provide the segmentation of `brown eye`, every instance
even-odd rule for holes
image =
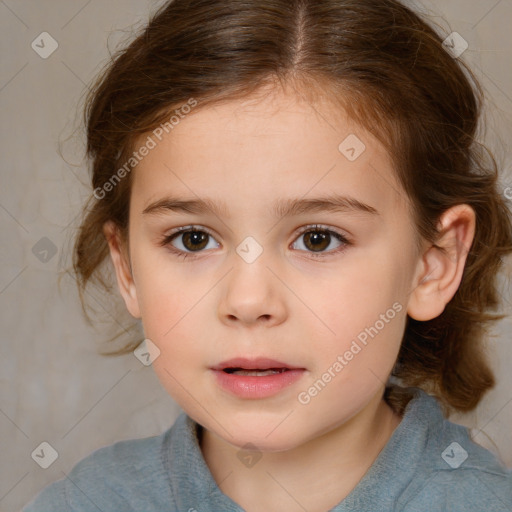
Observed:
[[[204,249],[207,244],[209,236],[208,234],[203,232],[197,231],[190,231],[182,234],[183,238],[182,237],[184,247],[188,250],[193,251]]]
[[[305,246],[309,249],[313,251],[322,251],[326,249],[329,245],[331,241],[331,237],[328,232],[316,231],[311,231],[304,234],[304,240]]]
[[[172,234],[164,237],[160,244],[163,246],[167,246],[173,252],[185,257],[194,253],[199,253],[206,249],[216,248],[220,246],[209,233],[200,229],[190,227],[186,229],[183,228]]]
[[[343,235],[332,230],[320,227],[310,226],[308,230],[302,232],[296,240],[293,245],[295,249],[299,249],[304,252],[308,253],[313,256],[327,256],[341,251],[351,244]]]

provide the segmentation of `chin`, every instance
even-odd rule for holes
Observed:
[[[229,422],[229,426],[228,430],[232,437],[225,432],[214,425],[216,434],[232,445],[242,449],[247,449],[248,444],[254,445],[260,452],[277,452],[286,451],[295,448],[307,440],[307,436],[297,430],[295,425],[291,418],[283,419],[287,416],[282,414],[277,417],[273,415],[266,419],[260,416],[256,418],[250,415],[246,415]]]
[[[224,440],[240,450],[249,450],[254,449],[257,451],[265,453],[282,452],[290,450],[295,448],[301,444],[300,439],[295,439],[286,432],[285,431],[284,436],[271,435],[267,437],[268,433],[239,432],[234,438],[227,438],[227,436],[223,436]]]

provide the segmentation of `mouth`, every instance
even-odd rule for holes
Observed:
[[[265,358],[248,359],[244,358],[235,358],[223,362],[213,367],[212,370],[226,372],[224,373],[245,376],[265,376],[278,374],[293,370],[304,370],[304,368],[296,367],[276,360]]]
[[[229,374],[233,374],[243,376],[247,376],[260,377],[282,373],[291,370],[288,368],[278,368],[260,369],[256,369],[234,368],[230,367],[228,368],[224,368],[222,371]]]
[[[290,365],[273,359],[265,358],[248,359],[244,358],[234,358],[210,368],[215,376],[219,387],[240,399],[266,399],[278,394],[286,388],[292,386],[304,376],[307,369]]]

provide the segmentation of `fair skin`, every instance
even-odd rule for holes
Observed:
[[[407,197],[394,176],[391,159],[381,144],[360,126],[326,104],[302,102],[296,94],[279,91],[271,96],[226,102],[192,111],[135,168],[130,206],[129,249],[118,238],[111,222],[104,225],[120,290],[130,314],[142,320],[145,334],[161,351],[153,366],[163,386],[188,414],[204,428],[200,442],[204,458],[221,490],[247,511],[325,511],[339,503],[356,486],[385,445],[401,420],[381,398],[398,353],[408,314],[419,321],[437,317],[460,285],[467,250],[474,236],[474,212],[462,204],[443,214],[439,227],[443,234],[437,244],[447,248],[446,254],[426,242],[418,253]],[[251,399],[234,396],[220,388],[210,367],[234,357],[268,357],[304,369],[300,378],[271,397]],[[307,404],[298,400],[299,394],[311,388],[367,327],[372,326],[395,304],[401,306],[379,332]],[[373,208],[377,213],[359,210],[313,210],[277,217],[271,210],[277,200],[323,198],[334,195],[349,196]],[[227,211],[211,212],[164,211],[142,214],[151,203],[170,196],[182,200],[210,199],[216,203],[224,202]],[[158,242],[178,227],[190,227],[209,234],[199,253],[182,233],[162,247]],[[367,146],[358,158],[351,162],[337,148],[352,133]],[[319,233],[317,225],[346,237],[350,245],[343,244],[332,234],[317,253],[305,233]],[[264,252],[249,264],[235,250],[248,236],[256,240]],[[249,442],[262,457],[251,467],[242,464],[238,452]],[[184,260],[168,248],[190,253]]]

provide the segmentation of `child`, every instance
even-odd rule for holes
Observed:
[[[512,218],[497,188],[496,166],[475,141],[482,96],[476,81],[446,43],[410,9],[393,0],[174,0],[161,8],[142,34],[116,58],[91,92],[86,113],[93,196],[76,241],[74,262],[82,293],[110,252],[121,295],[131,315],[141,320],[146,338],[144,350],[163,386],[185,411],[161,436],[120,442],[97,451],[77,464],[67,477],[45,489],[24,511],[349,511],[503,511],[512,509],[512,472],[470,439],[465,428],[444,419],[450,411],[471,411],[495,383],[482,347],[487,325],[498,317],[489,311],[499,305],[496,278],[503,257],[512,251]]]

